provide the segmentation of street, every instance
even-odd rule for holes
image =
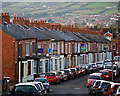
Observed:
[[[88,93],[88,91],[86,85],[86,77],[90,76],[89,75],[86,75],[82,76],[78,78],[72,80],[64,81],[66,82],[61,82],[61,83],[57,85],[53,84],[51,86],[51,92],[47,94],[49,95],[47,96],[57,96],[55,95],[60,96],[69,96],[67,95],[72,96],[90,96]]]

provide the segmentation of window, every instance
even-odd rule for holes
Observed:
[[[86,43],[86,52],[88,52],[88,47]]]
[[[59,60],[59,67],[61,70],[61,57]]]
[[[38,48],[41,48],[41,44],[38,44]],[[38,53],[38,55],[41,55],[41,53]]]
[[[69,53],[71,53],[71,43],[69,43]]]
[[[39,72],[41,75],[42,73],[42,61],[40,61]]]
[[[60,43],[58,43],[58,54],[60,54]]]
[[[53,67],[52,66],[52,58],[50,61],[50,69],[51,71]]]
[[[64,43],[62,41],[62,53],[64,53]]]
[[[32,54],[35,55],[35,42],[32,42]]]
[[[67,42],[65,45],[65,54],[67,54]]]
[[[90,51],[90,43],[88,43],[88,51]]]
[[[43,47],[43,52],[45,56],[46,54],[46,44],[44,44]]]
[[[106,36],[106,40],[107,39],[111,41],[111,37],[110,36]]]
[[[80,53],[80,43],[78,43],[78,53]]]
[[[26,56],[29,56],[29,43],[26,43]]]
[[[75,43],[75,53],[77,53],[77,43]]]
[[[57,59],[55,59],[55,70],[57,70]]]
[[[37,72],[37,61],[34,61],[34,74],[38,73]]]

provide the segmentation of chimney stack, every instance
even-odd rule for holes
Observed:
[[[1,13],[0,19],[0,23],[3,24],[3,22],[11,23],[10,22],[10,18],[9,13]]]

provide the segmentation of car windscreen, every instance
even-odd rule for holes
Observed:
[[[116,70],[116,66],[113,66],[113,70]]]
[[[101,87],[106,88],[108,84],[109,85],[111,83],[103,82],[101,86]]]
[[[69,73],[69,70],[64,70],[65,74]]]
[[[21,86],[16,86],[14,89],[14,91],[16,95],[14,96],[21,96],[19,95],[23,96],[21,95],[26,94],[25,96],[32,96],[34,92],[35,93],[37,93],[39,92],[35,89],[36,88],[30,85],[19,85]]]
[[[71,72],[75,72],[75,69],[71,69],[70,68]]]
[[[120,85],[115,85],[114,87],[114,91],[115,93]]]
[[[101,65],[103,63],[97,63],[97,65]]]
[[[79,70],[79,68],[75,68],[77,69],[78,72]]]
[[[99,72],[102,73],[104,75],[108,75],[108,72]]]
[[[55,73],[46,73],[45,76],[55,76]]]
[[[36,79],[33,81],[38,81],[43,83],[47,83],[49,82],[45,79]]]
[[[90,76],[89,79],[95,79],[100,80],[101,79],[100,76]]]
[[[95,83],[95,87],[97,87],[98,88],[101,82],[99,81]]]
[[[106,69],[112,69],[112,66],[106,66]]]
[[[35,84],[35,85],[40,92],[41,90],[38,84]]]

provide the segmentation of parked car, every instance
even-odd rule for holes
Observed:
[[[104,74],[103,75],[103,79],[106,80],[110,80],[111,79],[110,74],[110,72],[106,70],[100,70],[100,73]]]
[[[83,67],[85,68],[87,73],[93,73],[93,69],[91,64],[88,64]]]
[[[10,93],[10,96],[42,96],[42,95],[39,91],[37,87],[32,83],[20,83],[15,85]]]
[[[99,84],[102,83],[100,82],[104,80],[93,80],[91,84],[89,85],[88,90],[89,94],[94,95],[95,95],[95,91],[99,86]]]
[[[60,71],[64,71],[68,78],[69,79],[73,79],[74,78],[74,74],[72,73],[70,69],[63,69]]]
[[[110,75],[110,80],[112,80],[112,70],[110,69],[104,69],[104,71],[108,71],[109,77]],[[113,71],[113,78],[115,78],[115,73]]]
[[[114,56],[114,61],[120,61],[120,56]]]
[[[48,93],[49,91],[50,93],[50,85],[47,79],[45,78],[35,78],[34,82],[42,82],[44,86]]]
[[[115,92],[115,96],[120,96],[120,85],[117,89],[116,94]]]
[[[59,71],[61,75],[61,76],[63,79],[63,81],[67,81],[68,80],[67,73],[66,75],[64,71]]]
[[[112,82],[103,80],[103,82],[102,80],[99,86],[95,91],[96,96],[103,96],[104,90],[108,85],[114,83]]]
[[[76,68],[69,68],[74,75],[74,78],[78,78],[79,76],[79,74]]]
[[[91,63],[93,71],[97,71],[98,69],[98,67],[96,63],[92,63],[92,65]]]
[[[98,67],[98,69],[103,69],[103,62],[97,62],[96,64]]]
[[[120,85],[120,83],[115,83],[111,84],[111,87],[109,86],[108,85],[106,89],[105,87],[105,90],[103,94],[103,96],[115,96],[115,92],[116,93],[118,88]]]
[[[42,96],[47,96],[47,92],[42,82],[25,82],[27,83],[31,83],[35,85],[38,89],[41,95],[42,93]]]
[[[91,84],[93,80],[103,80],[103,78],[102,73],[93,73],[88,76],[90,77],[87,77],[87,86],[88,88],[89,84]]]
[[[79,75],[79,77],[82,76],[82,69],[81,71],[80,66],[76,66],[77,71]]]
[[[46,78],[47,79],[49,83],[54,83],[58,84],[62,81],[61,80],[59,75],[54,73],[55,72],[49,72],[45,74],[44,78]]]

